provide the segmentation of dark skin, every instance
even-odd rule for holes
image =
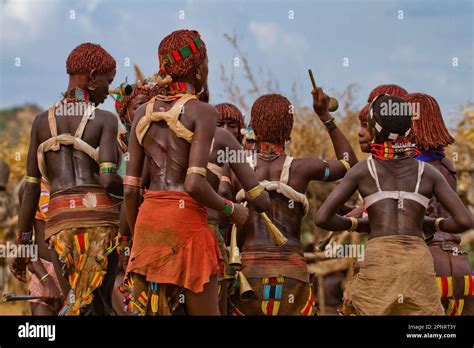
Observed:
[[[370,232],[370,238],[394,235],[408,235],[422,237],[423,228],[434,230],[434,219],[425,217],[425,208],[413,201],[405,200],[403,210],[398,209],[398,201],[390,199],[385,199],[374,204],[368,208],[370,222],[360,220],[361,227],[358,231]],[[351,226],[350,219],[336,214],[337,210],[349,199],[357,189],[363,198],[377,191],[374,180],[370,175],[366,161],[357,164],[345,177],[341,183],[328,197],[316,215],[316,224],[320,227],[328,230],[339,231],[348,230]],[[445,178],[432,165],[425,165],[424,173],[420,184],[419,193],[429,198],[434,195],[440,203],[447,208],[451,216],[441,222],[440,227],[443,231],[451,233],[459,233],[471,228],[473,222],[470,214],[456,193],[451,188]],[[380,183],[383,190],[406,191],[414,192],[418,166],[418,162],[413,157],[400,160],[375,160]]]
[[[301,248],[300,239],[301,222],[304,215],[304,210],[302,204],[298,203],[291,204],[287,198],[276,192],[270,192],[272,220],[277,226],[282,226],[280,229],[289,240],[282,249],[287,246]],[[292,187],[297,191],[304,193],[312,180],[323,180],[325,169],[324,163],[320,158],[312,157],[305,157],[293,160],[290,170],[288,185]],[[244,228],[243,251],[246,247],[255,248],[275,245],[260,215],[252,209],[250,215],[249,221]],[[337,158],[347,160],[351,166],[358,162],[351,145],[338,127],[329,133]],[[257,159],[257,169],[256,173],[259,180],[279,181],[282,168],[286,155],[282,155],[272,162]],[[329,98],[324,94],[323,89],[319,88],[312,91],[313,99],[313,107],[321,121],[325,122],[331,117],[327,109]],[[327,160],[330,170],[328,181],[335,181],[341,179],[346,173],[346,169],[340,161],[334,160]]]
[[[360,130],[358,134],[359,138],[359,143],[361,151],[365,153],[370,153],[371,151],[371,144],[373,141],[373,137],[369,131],[368,128],[368,122],[367,118],[360,118],[360,126],[361,126]]]
[[[136,110],[142,105],[146,103],[149,99],[147,95],[140,94],[131,100],[127,108],[126,113],[127,124],[126,125],[127,131],[130,135],[131,128]]]
[[[220,166],[224,163],[218,163],[218,152],[227,149],[231,151],[243,151],[242,147],[237,141],[235,137],[223,127],[217,127],[214,136],[214,143],[213,150],[209,158],[210,162]],[[258,180],[252,169],[247,163],[239,162],[232,162],[225,165],[230,168],[245,190],[247,191],[258,185]],[[253,207],[256,211],[261,212],[266,211],[270,204],[269,194],[265,192],[250,203],[250,207]],[[221,283],[221,298],[219,302],[219,306],[221,315],[227,314],[227,291],[229,283],[226,280]],[[218,177],[209,171],[208,170],[207,178],[213,189],[217,192],[220,186],[220,181]],[[208,210],[208,219],[217,221],[219,218],[219,213],[214,210]]]
[[[209,160],[209,152],[218,117],[217,111],[209,104],[196,100],[191,100],[186,105],[180,120],[185,127],[194,133],[193,139],[191,144],[177,137],[167,126],[164,122],[156,122],[151,125],[143,140],[143,148],[138,142],[136,136],[136,125],[145,113],[145,106],[140,107],[136,112],[132,128],[129,148],[130,154],[130,161],[127,166],[127,175],[137,177],[141,176],[144,160],[148,161],[151,180],[149,189],[153,191],[170,190],[184,191],[201,204],[213,210],[223,211],[225,204],[224,199],[217,194],[205,178],[198,174],[186,175],[187,168],[193,166],[206,168]],[[200,293],[195,293],[185,290],[187,312],[192,315],[219,315],[217,288],[217,276],[213,275],[208,283],[204,285],[204,291]],[[139,203],[139,188],[132,186],[125,186],[125,207],[132,232],[135,226]],[[192,71],[186,76],[174,80],[195,84],[196,90],[200,90],[206,83],[208,74],[208,62],[206,58],[198,68],[202,80],[196,80],[196,71]],[[236,224],[240,226],[244,224],[248,216],[248,209],[240,205],[235,205],[234,211],[231,217]],[[168,102],[156,101],[153,111],[169,110],[175,102]]]
[[[369,127],[368,120],[365,116],[359,119],[361,128],[359,132],[359,142],[361,150],[366,153],[370,153],[371,142],[372,143],[374,139],[374,132],[373,128]],[[456,187],[456,183],[454,179],[445,166],[441,165],[440,161],[430,162],[437,169],[446,180],[451,189],[455,191]],[[423,224],[423,227],[426,233],[434,233],[434,221],[437,217],[425,217]],[[358,207],[347,216],[360,216],[364,208]],[[446,217],[450,214],[444,206],[441,206],[441,217]],[[454,170],[454,168],[449,161],[448,167]],[[379,182],[383,182],[381,177]],[[442,233],[441,231],[436,234]],[[418,204],[415,205],[419,206]]]
[[[214,138],[215,138],[213,150],[209,158],[210,162],[218,165],[222,165],[225,163],[218,163],[218,151],[225,151],[226,147],[230,151],[243,151],[242,147],[232,135],[224,128],[216,128]],[[243,188],[247,191],[258,185],[258,180],[255,174],[249,164],[245,162],[230,162],[228,165],[239,181]],[[270,202],[269,196],[266,192],[251,202],[251,204],[258,212],[262,212],[268,209]],[[220,182],[219,178],[209,171],[208,172],[208,181],[216,192],[219,188]],[[209,212],[209,218],[216,219],[218,218],[218,212],[214,210]]]
[[[43,259],[47,261],[51,261],[51,252],[46,244],[44,236],[45,236],[45,221],[34,219],[34,225],[35,243],[38,247],[38,260],[29,262],[28,267],[29,271],[35,274],[40,279],[48,273],[39,259]],[[54,296],[57,295],[49,291],[57,287],[54,285],[52,277],[48,276],[41,283],[46,284],[52,282],[54,286],[45,286],[46,291],[45,294],[45,301],[49,306],[39,303],[31,303],[31,311],[33,316],[52,316],[57,313],[50,307],[56,307],[60,305],[60,303],[54,303],[60,299]],[[20,198],[19,201],[21,203],[25,188],[26,182],[22,184],[19,193]]]
[[[112,295],[112,302],[114,310],[117,315],[128,315],[123,309],[122,297],[123,297],[118,288],[123,284],[125,273],[128,264],[130,253],[130,249],[128,252],[124,252],[119,255],[119,266],[115,281],[114,288],[115,289]],[[149,100],[148,96],[141,94],[139,94],[132,99],[128,105],[125,115],[126,121],[126,129],[129,137],[135,113],[138,108]],[[121,205],[120,220],[120,233],[124,236],[131,236],[132,232],[126,217],[126,213],[124,204]],[[142,184],[145,188],[149,180],[148,172],[146,162],[144,165],[142,177]]]
[[[92,184],[100,185],[113,194],[122,195],[123,190],[121,177],[117,174],[107,174],[99,176],[99,167],[97,163],[83,152],[75,150],[72,146],[61,146],[60,151],[50,151],[45,154],[45,158],[51,194],[75,186]],[[99,163],[104,162],[117,163],[116,141],[117,129],[117,119],[112,113],[102,110],[96,109],[94,118],[89,120],[83,134],[83,140],[95,148],[100,146]],[[96,106],[103,102],[108,94],[108,88],[115,75],[115,70],[105,74],[100,74],[94,68],[89,75],[76,75],[70,76],[68,90],[78,87],[89,92],[89,98]],[[32,126],[27,161],[27,176],[40,178],[41,174],[39,170],[37,158],[37,149],[40,144],[51,137],[48,120],[48,112],[46,111],[36,117]],[[40,184],[26,183],[19,215],[19,231],[31,231],[40,193]],[[66,117],[56,117],[58,134],[69,133],[74,135],[83,115],[75,115]],[[57,311],[62,301],[59,290],[49,279],[45,290],[50,294],[50,302],[54,303],[54,307]],[[40,262],[38,268],[33,270],[40,277],[46,273]],[[17,267],[25,267],[25,260],[17,258],[13,261]],[[103,279],[106,284],[108,279]],[[55,254],[51,256],[58,258]]]
[[[217,125],[217,127],[219,127],[223,128],[228,131],[237,139],[239,135],[240,130],[239,125],[236,121],[229,119],[221,119],[223,120],[218,120]]]
[[[301,223],[304,216],[304,209],[302,204],[289,201],[286,197],[272,190],[270,194],[271,201],[270,218],[280,230],[288,239],[287,244],[280,246],[281,250],[302,250],[300,239]],[[325,165],[321,159],[314,157],[303,157],[305,158],[294,159],[290,168],[288,185],[292,187],[299,192],[304,193],[312,180],[322,180],[325,172]],[[249,249],[256,250],[274,246],[274,242],[263,221],[258,213],[251,209],[248,223],[244,226],[242,251]],[[302,308],[307,301],[308,285],[295,279],[285,278],[285,286],[292,289],[295,300],[293,304],[283,300],[280,307],[281,313],[294,313],[296,308]],[[265,161],[258,158],[256,175],[260,180],[279,181],[286,156],[284,154],[272,161]],[[337,158],[346,159],[351,166],[358,162],[350,144],[344,135],[338,128],[329,133]],[[318,88],[312,91],[313,99],[313,107],[321,121],[325,122],[331,117],[328,111],[329,98],[325,95],[322,89]],[[241,301],[238,296],[234,296],[232,300],[246,315],[261,315],[261,307],[254,301]],[[340,180],[346,173],[346,169],[341,162],[334,160],[327,160],[331,172],[327,181]],[[261,279],[252,278],[247,280],[257,294],[257,298],[263,298],[263,289]]]

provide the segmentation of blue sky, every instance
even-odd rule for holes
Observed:
[[[220,64],[229,72],[233,71],[242,88],[246,88],[242,68],[232,66],[236,51],[226,41],[222,33],[237,34],[242,49],[247,53],[251,65],[262,69],[264,76],[269,70],[278,81],[282,93],[290,95],[291,86],[295,81],[304,103],[309,105],[311,101],[307,69],[311,67],[316,74],[317,83],[330,90],[342,91],[351,83],[358,83],[357,105],[362,106],[372,88],[382,83],[397,83],[411,92],[423,92],[433,95],[438,101],[445,116],[453,113],[469,100],[474,101],[474,1],[384,1],[380,0],[302,1],[216,1],[93,0],[89,1],[29,0],[1,0],[0,26],[1,52],[0,108],[33,102],[46,107],[58,100],[67,86],[65,63],[68,54],[77,45],[83,42],[99,43],[117,59],[118,69],[113,86],[127,78],[134,80],[133,68],[124,66],[125,59],[138,64],[147,76],[158,69],[157,47],[161,39],[173,30],[186,28],[199,30],[207,45],[210,64],[209,84],[213,103],[225,101],[220,74]],[[113,101],[108,101],[103,107],[113,111]],[[349,58],[349,66],[343,67],[344,57]],[[21,58],[21,66],[16,66],[17,58]],[[459,66],[452,66],[455,56]],[[399,19],[399,11],[403,11],[403,19]],[[185,19],[178,18],[183,10]]]

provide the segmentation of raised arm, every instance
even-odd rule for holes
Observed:
[[[111,112],[101,110],[95,112],[100,112],[99,117],[103,118],[103,124],[99,148],[99,164],[111,163],[117,166],[118,161],[116,148],[118,127],[117,119]],[[100,184],[109,192],[118,196],[123,196],[123,188],[122,179],[119,174],[111,172],[107,173],[100,172]]]
[[[333,118],[328,111],[329,97],[325,95],[321,87],[312,91],[313,99],[313,108],[316,113],[327,129],[338,160],[331,160],[325,161],[315,158],[304,158],[307,164],[304,168],[305,177],[308,181],[313,180],[335,181],[341,179],[346,173],[348,169],[341,160],[346,162],[350,167],[354,166],[358,160],[350,143],[340,129],[336,127]]]
[[[207,164],[209,160],[209,153],[210,147],[215,130],[218,117],[218,112],[212,106],[202,103],[199,106],[199,114],[194,123],[194,134],[189,153],[188,168],[207,168]],[[222,212],[228,203],[216,193],[207,181],[206,177],[196,172],[187,175],[184,184],[186,192],[190,194],[193,198],[203,205],[219,212]],[[239,227],[244,224],[248,216],[248,210],[241,205],[235,204],[231,218]]]

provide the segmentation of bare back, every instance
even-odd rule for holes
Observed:
[[[60,151],[49,151],[45,153],[45,158],[48,176],[51,186],[51,193],[71,187],[76,186],[90,184],[100,184],[99,179],[99,166],[92,158],[82,151],[74,149],[72,145],[61,145]],[[113,130],[117,128],[117,122],[114,115],[106,111],[96,109],[93,117],[89,119],[85,127],[82,137],[83,140],[94,148],[97,148],[107,141],[103,133],[103,129],[107,127],[109,133],[114,134]],[[32,130],[36,134],[38,145],[52,137],[52,135],[48,121],[48,112],[46,111],[38,115]],[[76,115],[72,116],[55,116],[58,134],[74,134],[82,119],[82,115]],[[114,148],[115,137],[113,143],[106,146],[102,146],[104,153],[107,153],[106,157],[109,157],[110,148]]]
[[[269,211],[271,215],[270,218],[288,238],[288,242],[281,248],[290,247],[300,247],[300,234],[302,219],[304,216],[304,209],[302,204],[290,200],[281,194],[275,191],[269,192],[271,200]],[[244,240],[243,251],[247,248],[254,248],[270,246],[275,246],[271,236],[258,212],[252,209],[250,211],[248,223],[244,227]],[[283,155],[271,162],[257,159],[256,173],[259,181],[267,180],[270,181],[279,181],[281,176],[283,165],[287,156]],[[308,185],[308,181],[301,173],[298,169],[298,166],[305,165],[299,160],[295,159],[290,167],[288,185],[300,192],[304,194]]]
[[[384,199],[375,203],[368,208],[369,220],[371,233],[370,238],[381,236],[394,235],[405,235],[422,236],[422,226],[426,208],[413,200],[405,199],[403,201],[392,199]],[[415,192],[418,170],[418,161],[413,158],[408,158],[400,160],[380,160],[374,159],[380,186],[383,191],[396,191]],[[376,184],[369,171],[366,161],[362,161],[356,169],[362,172],[357,176],[361,179],[357,182],[358,189],[363,198],[377,192]],[[431,174],[433,168],[426,164],[419,186],[419,193],[427,198],[431,198],[433,191],[434,180]]]

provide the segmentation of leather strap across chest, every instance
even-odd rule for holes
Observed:
[[[283,165],[279,181],[270,181],[266,180],[260,181],[260,183],[266,191],[275,191],[281,194],[290,200],[300,203],[303,205],[305,216],[309,209],[309,203],[306,195],[302,193],[297,191],[292,187],[288,185],[290,167],[292,162],[294,158],[290,156],[287,156]],[[245,199],[245,191],[242,189],[237,193],[236,198],[238,202]]]
[[[189,101],[198,98],[194,95],[190,94],[186,94],[176,101],[168,111],[161,111],[155,112],[153,111],[156,98],[155,96],[147,103],[145,115],[140,119],[136,127],[136,133],[138,141],[142,146],[143,142],[143,139],[149,128],[152,122],[156,122],[165,121],[170,130],[179,138],[185,139],[188,143],[191,143],[194,133],[189,130],[179,121],[179,117],[185,104]]]
[[[55,107],[53,106],[48,109],[48,121],[51,134],[51,137],[40,144],[37,150],[38,167],[43,177],[47,180],[46,171],[45,153],[49,151],[59,151],[62,144],[63,145],[72,145],[77,150],[84,152],[96,162],[98,163],[99,159],[99,147],[94,148],[82,139],[83,133],[88,121],[95,110],[95,106],[87,105],[86,109],[79,125],[74,135],[69,133],[65,133],[58,135],[55,113]]]

